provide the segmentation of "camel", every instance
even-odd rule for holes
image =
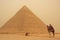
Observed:
[[[50,23],[49,26],[47,25],[48,32],[50,36],[49,36],[50,38],[52,33],[54,38],[55,34],[55,31],[52,25]]]

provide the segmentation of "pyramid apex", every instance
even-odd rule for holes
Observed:
[[[29,9],[25,4],[21,9]]]
[[[27,6],[25,5],[21,8],[27,8]]]

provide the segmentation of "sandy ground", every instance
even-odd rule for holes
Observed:
[[[0,40],[60,40],[60,34],[56,34],[54,38],[53,37],[49,38],[50,37],[46,34],[34,35],[32,35],[26,36],[18,34],[0,34]]]

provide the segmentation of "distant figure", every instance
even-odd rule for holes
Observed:
[[[50,37],[52,32],[54,38],[55,32],[55,31],[52,25],[50,23],[49,27],[47,24],[47,27]]]
[[[28,36],[29,33],[27,32],[26,31],[25,36]]]

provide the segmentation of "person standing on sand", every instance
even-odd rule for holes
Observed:
[[[29,33],[27,32],[26,31],[25,36],[28,36]]]

